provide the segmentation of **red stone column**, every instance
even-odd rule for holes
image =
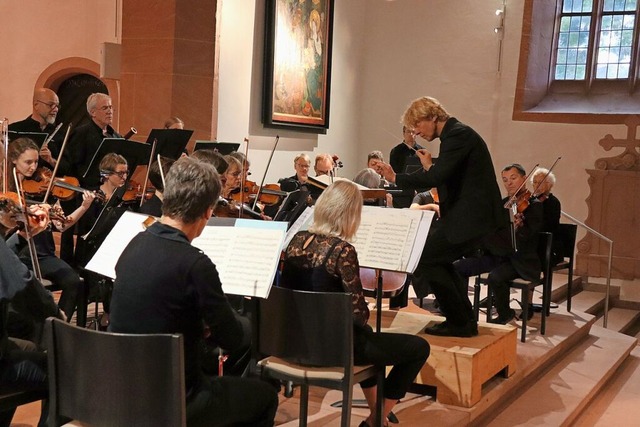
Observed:
[[[138,129],[137,140],[145,140],[151,129],[162,127],[166,119],[172,116],[178,116],[185,122],[186,128],[195,130],[190,145],[197,139],[212,139],[217,133],[217,87],[216,22],[217,0],[124,0],[122,7],[122,46],[120,104],[120,130],[123,134],[131,125]]]

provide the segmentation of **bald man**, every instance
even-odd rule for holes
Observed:
[[[46,88],[38,88],[34,90],[32,105],[32,114],[24,120],[10,124],[8,130],[16,132],[29,132],[46,133],[50,135],[55,129],[56,118],[60,108],[60,104],[58,96],[53,90]],[[64,132],[58,132],[47,148],[40,150],[40,158],[49,165],[52,169],[55,165],[64,136]]]

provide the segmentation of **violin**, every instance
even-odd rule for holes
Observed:
[[[24,212],[20,203],[20,198],[18,194],[14,192],[7,192],[3,193],[0,193],[0,215],[9,215],[9,219],[11,223],[15,223],[18,229],[24,229],[26,221],[29,221],[29,225],[35,226],[43,219],[41,215],[33,213],[28,210]],[[47,214],[49,219],[63,222],[68,222],[68,220],[59,206],[41,205],[43,209]]]
[[[518,193],[516,200],[514,204],[517,208],[517,213],[521,214],[528,208],[530,204],[530,200],[532,196],[531,192],[525,188]]]
[[[213,213],[214,217],[231,218],[260,219],[261,221],[263,218],[261,214],[251,209],[248,205],[231,200],[220,198],[217,203]]]
[[[52,178],[52,172],[45,168],[38,168],[35,172],[32,177],[23,179],[22,186],[26,194],[33,197],[44,196],[53,178],[53,185],[51,194],[60,200],[70,200],[74,197],[75,193],[82,193],[87,190],[79,186],[79,182],[77,178],[68,176]],[[104,201],[104,196],[97,192],[93,192],[98,200]]]
[[[275,205],[280,202],[281,197],[287,196],[287,192],[281,191],[279,184],[266,184],[261,187],[254,182],[246,180],[244,184],[244,191],[240,191],[240,188],[233,190],[231,194],[231,199],[237,202],[250,203],[255,199],[255,195],[259,193],[259,202],[269,206]]]
[[[127,188],[121,200],[126,203],[129,202],[137,202],[141,200],[142,196],[142,185],[138,182],[134,180],[130,180],[128,183]],[[155,188],[147,187],[145,190],[145,194],[144,196],[145,200],[149,200],[153,196],[155,192]]]

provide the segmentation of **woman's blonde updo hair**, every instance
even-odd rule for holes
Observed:
[[[335,182],[326,188],[317,200],[314,210],[314,222],[309,231],[318,235],[338,237],[347,241],[352,239],[355,235],[360,224],[363,201],[361,193],[357,186],[353,182],[341,180]]]

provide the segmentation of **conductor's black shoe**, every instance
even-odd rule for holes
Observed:
[[[450,323],[442,324],[437,325],[432,327],[427,327],[424,332],[427,334],[439,336],[471,337],[478,335],[477,323],[475,322],[468,322],[464,325],[460,326],[454,325]]]
[[[509,311],[503,315],[499,315],[497,318],[493,319],[490,320],[490,323],[499,324],[506,324],[508,323],[516,317],[516,313],[513,309],[509,309]]]

